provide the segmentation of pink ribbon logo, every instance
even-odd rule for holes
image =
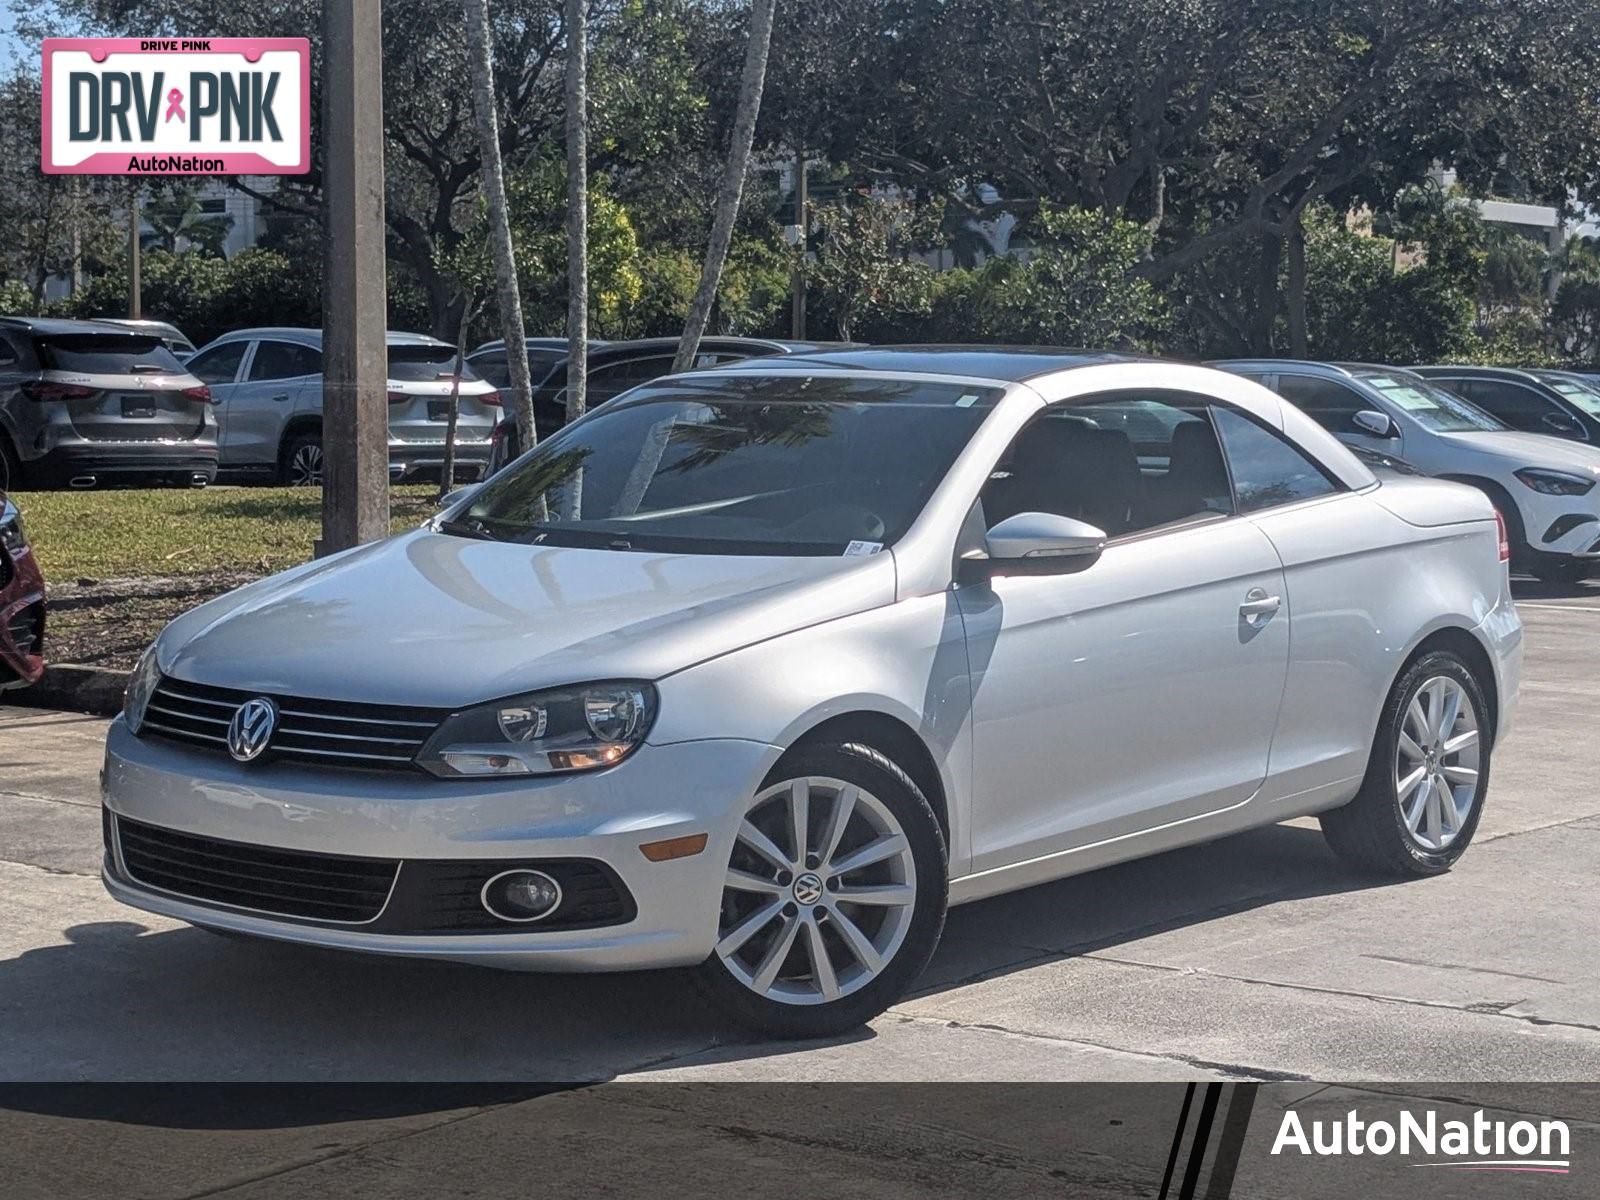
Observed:
[[[169,104],[165,115],[164,122],[169,122],[175,117],[181,121],[187,120],[182,106],[183,94],[179,88],[172,88],[168,95]]]

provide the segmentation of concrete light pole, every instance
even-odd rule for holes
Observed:
[[[141,247],[141,210],[138,182],[134,181],[130,185],[129,250],[128,317],[136,320],[142,317]]]
[[[384,172],[382,86],[381,0],[326,0],[323,11],[324,306],[323,533],[317,553],[326,554],[387,536],[389,531]]]

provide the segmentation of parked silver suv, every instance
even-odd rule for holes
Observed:
[[[218,463],[218,430],[209,389],[185,368],[154,334],[104,322],[0,316],[0,486],[89,486],[118,479],[205,487],[214,478]]]
[[[322,467],[322,330],[305,328],[255,328],[228,333],[207,344],[189,359],[186,366],[213,389],[221,428],[221,468],[229,474],[266,478],[290,485],[320,484]],[[443,465],[455,348],[427,335],[391,332],[387,335],[390,475],[395,482],[419,475],[435,475]],[[456,478],[465,482],[482,476],[488,463],[491,435],[500,412],[499,393],[468,366],[463,367],[457,428]]]

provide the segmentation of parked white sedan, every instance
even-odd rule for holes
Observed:
[[[917,977],[938,941],[947,906],[1297,816],[1319,814],[1332,847],[1362,869],[1405,878],[1448,870],[1471,841],[1516,696],[1522,632],[1509,594],[1505,539],[1489,501],[1467,486],[1373,473],[1329,434],[1261,386],[1219,371],[1109,355],[921,348],[813,353],[664,378],[614,399],[461,499],[427,527],[247,586],[177,619],[141,660],[105,754],[106,886],[123,902],[216,929],[339,948],[559,971],[684,966],[733,1018],[781,1036],[836,1034],[880,1013]]]

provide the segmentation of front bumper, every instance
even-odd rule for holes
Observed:
[[[1549,496],[1524,487],[1517,496],[1529,548],[1541,553],[1591,560],[1600,559],[1600,487],[1584,497]]]
[[[381,933],[309,923],[174,895],[137,882],[110,853],[102,875],[108,892],[123,903],[195,924],[330,948],[460,961],[525,970],[588,971],[683,966],[700,962],[712,952],[724,873],[743,799],[752,794],[778,751],[762,743],[727,739],[644,746],[617,767],[591,774],[516,781],[443,781],[420,773],[316,770],[279,763],[240,765],[225,757],[130,735],[119,717],[107,733],[103,800],[112,815],[202,837],[315,853],[407,859],[503,860],[509,867],[530,859],[575,858],[598,860],[614,870],[637,903],[633,920],[602,928],[462,934]],[[643,858],[640,843],[706,832],[709,844],[698,854],[655,864]]]

